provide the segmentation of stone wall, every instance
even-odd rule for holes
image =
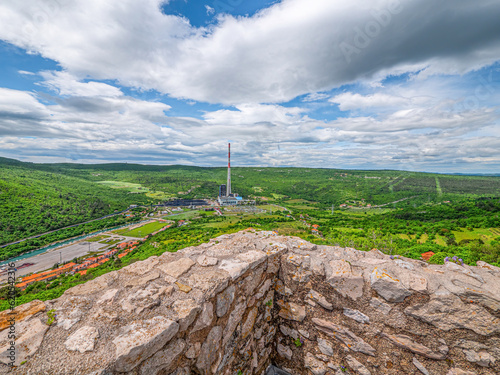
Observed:
[[[500,269],[483,263],[477,267],[459,266],[453,263],[440,267],[409,259],[392,259],[378,251],[364,252],[349,249],[313,245],[298,238],[277,236],[273,233],[248,231],[221,236],[205,244],[147,259],[68,290],[62,297],[45,303],[38,301],[17,308],[16,370],[1,365],[0,373],[27,374],[157,374],[176,375],[201,374],[262,375],[271,363],[295,375],[384,374],[500,374]],[[0,317],[0,360],[6,364],[9,350],[7,316],[4,312]]]

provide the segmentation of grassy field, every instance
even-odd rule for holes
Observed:
[[[149,189],[137,183],[133,183],[122,181],[99,181],[98,184],[101,184],[114,189],[121,189],[129,192],[136,193],[145,193],[149,191]]]
[[[453,231],[457,243],[463,240],[471,240],[480,239],[484,241],[485,243],[490,242],[495,239],[498,235],[498,229],[494,228],[476,228],[471,231],[466,229],[462,229],[461,231]]]
[[[170,198],[175,197],[176,195],[163,192],[164,191],[150,191],[146,193],[146,196],[154,199],[161,200],[166,200]]]
[[[88,242],[98,242],[103,241],[101,240],[111,237],[108,235],[100,235],[87,239]]]
[[[114,233],[125,236],[132,237],[136,237],[141,238],[146,236],[168,225],[168,223],[153,222],[131,230],[125,229],[114,231]]]

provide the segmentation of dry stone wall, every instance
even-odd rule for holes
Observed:
[[[68,290],[61,298],[45,302],[36,301],[17,308],[16,369],[0,364],[0,373],[25,374],[157,374],[176,375],[201,374],[262,375],[272,363],[294,375],[385,374],[500,374],[500,269],[481,262],[475,267],[455,265],[436,266],[409,259],[392,259],[378,251],[362,252],[354,249],[313,245],[298,238],[278,236],[274,233],[248,230],[212,239],[209,243],[141,261]],[[0,326],[0,361],[9,362],[8,324]],[[8,316],[1,312],[0,322],[5,322]]]

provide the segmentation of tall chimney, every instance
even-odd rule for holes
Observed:
[[[227,179],[226,196],[228,196],[228,198],[231,194],[231,179],[230,160],[230,143],[228,143],[228,172]]]

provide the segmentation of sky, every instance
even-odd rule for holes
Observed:
[[[499,173],[500,169],[500,4],[499,0],[251,0],[28,0],[0,2],[0,156],[26,161],[92,163],[118,162],[169,165],[225,166],[227,143],[231,142],[233,166],[287,166],[356,169],[390,169],[450,173]]]

